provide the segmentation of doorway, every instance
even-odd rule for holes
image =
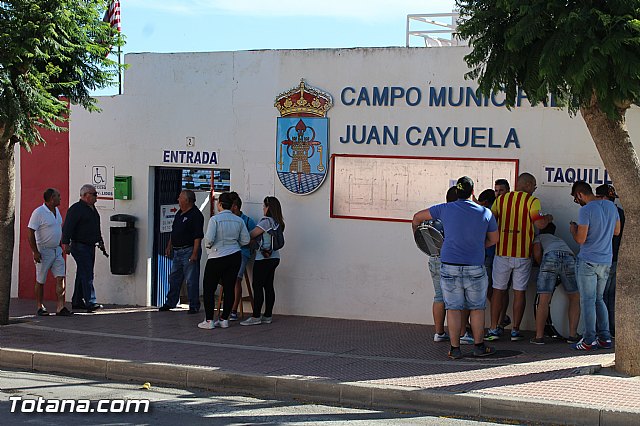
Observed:
[[[155,306],[162,306],[165,302],[169,287],[168,277],[171,270],[172,261],[165,254],[165,250],[170,238],[173,219],[179,208],[177,198],[182,190],[187,189],[193,190],[197,198],[195,207],[201,210],[205,219],[205,231],[211,212],[212,199],[218,192],[230,191],[230,169],[200,169],[156,167],[155,172],[154,211],[152,269],[152,286],[151,303]],[[206,256],[203,256],[201,269],[206,262]]]

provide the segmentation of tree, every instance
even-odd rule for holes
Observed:
[[[78,104],[91,111],[98,111],[96,100],[89,94],[94,90],[114,85],[117,79],[120,66],[107,56],[113,46],[122,45],[123,41],[116,29],[102,19],[108,0],[0,0],[0,324],[8,324],[14,239],[15,197],[15,169],[14,148],[17,143],[29,152],[31,146],[44,142],[38,129],[64,130],[58,124],[68,119],[69,103]]]
[[[513,106],[518,89],[522,89],[533,104],[544,102],[550,93],[571,113],[580,112],[603,161],[624,203],[626,219],[625,231],[619,258],[616,304],[616,369],[627,374],[640,375],[640,282],[640,265],[633,252],[640,242],[640,194],[636,191],[640,186],[640,163],[626,127],[625,114],[632,104],[638,104],[640,94],[640,0],[455,0],[460,9],[459,36],[468,40],[473,51],[464,57],[471,70],[466,77],[478,79],[480,91],[487,95],[502,88],[507,93],[507,105]]]

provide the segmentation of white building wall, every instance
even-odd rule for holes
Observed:
[[[475,86],[474,82],[464,80],[466,48],[383,48],[126,55],[125,61],[131,65],[125,76],[124,95],[99,99],[103,113],[92,115],[77,107],[73,109],[70,138],[70,188],[79,188],[85,181],[84,165],[101,164],[115,167],[115,175],[133,175],[133,201],[116,200],[114,210],[102,210],[103,234],[108,236],[109,214],[128,213],[139,217],[139,261],[134,276],[111,276],[107,261],[98,260],[96,267],[96,289],[99,302],[149,305],[151,290],[148,275],[151,254],[153,185],[152,167],[161,166],[163,149],[185,149],[185,136],[196,136],[196,149],[217,151],[219,168],[231,168],[231,187],[243,197],[243,210],[259,220],[263,196],[273,194],[280,199],[285,214],[287,243],[276,276],[276,313],[432,324],[431,305],[433,293],[426,257],[416,249],[408,223],[354,220],[330,218],[330,175],[318,190],[307,196],[292,195],[280,183],[275,172],[275,141],[277,109],[273,106],[275,97],[305,79],[307,83],[333,95],[335,106],[329,111],[330,153],[408,156],[520,159],[520,172],[529,171],[538,178],[537,196],[541,199],[544,212],[553,213],[559,234],[569,241],[568,222],[577,217],[578,206],[573,203],[567,186],[543,185],[544,165],[574,165],[603,167],[581,117],[571,118],[565,111],[525,105],[511,111],[496,107],[429,107],[425,100],[418,106],[346,106],[339,100],[344,87],[420,87],[426,96],[429,86]],[[404,129],[413,126],[465,127],[470,126],[493,127],[495,143],[502,144],[510,128],[516,128],[521,148],[496,148],[456,147],[449,141],[446,146],[410,146],[404,139]],[[359,145],[339,142],[348,125],[400,126],[399,145]],[[636,108],[629,113],[632,136],[638,135]],[[532,289],[524,326],[532,327]],[[69,262],[69,278],[75,273],[73,262]]]

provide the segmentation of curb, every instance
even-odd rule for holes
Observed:
[[[468,393],[455,393],[427,390],[419,388],[332,382],[314,379],[256,375],[226,371],[203,367],[158,363],[147,363],[6,348],[0,348],[0,367],[11,368],[47,373],[60,373],[119,381],[135,381],[157,383],[185,388],[195,388],[217,391],[223,390],[271,398],[302,399],[321,403],[340,404],[375,408],[406,409],[437,415],[490,418],[546,423],[611,426],[636,424],[640,416],[640,411],[617,411],[595,408],[587,405],[535,400],[524,401],[520,399]]]

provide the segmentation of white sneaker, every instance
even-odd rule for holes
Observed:
[[[434,342],[439,342],[448,341],[450,340],[449,336],[447,332],[443,332],[442,334],[435,333],[434,336]]]
[[[253,325],[257,325],[262,323],[262,322],[261,318],[249,317],[248,319],[241,322],[240,324],[244,326]]]
[[[224,328],[228,328],[229,326],[229,322],[228,320],[220,319],[220,318],[214,322],[214,325],[217,327]]]
[[[270,317],[262,316],[261,319],[260,318],[262,324],[271,324],[272,322],[272,317]]]
[[[197,325],[199,327],[197,328],[206,329],[214,329],[215,327],[215,323],[211,320],[206,320],[205,318],[205,320]]]
[[[471,345],[475,343],[473,336],[472,336],[467,332],[465,332],[464,336],[461,336],[460,339],[460,344],[469,345]]]

